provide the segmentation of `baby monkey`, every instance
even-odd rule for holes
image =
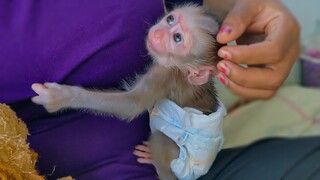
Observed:
[[[89,109],[118,117],[125,120],[131,120],[146,110],[150,112],[150,125],[152,133],[148,142],[137,146],[134,153],[139,157],[138,161],[142,163],[151,163],[155,166],[160,179],[195,179],[207,173],[223,143],[222,126],[222,119],[226,112],[223,105],[217,97],[211,79],[216,75],[216,64],[220,60],[216,53],[221,46],[215,38],[219,28],[219,22],[214,15],[202,7],[191,4],[187,4],[176,8],[167,14],[149,30],[146,40],[146,46],[154,61],[150,68],[145,74],[137,78],[136,82],[125,91],[94,91],[75,86],[62,85],[55,83],[33,84],[32,89],[39,95],[32,98],[33,102],[44,106],[50,113],[67,108]]]

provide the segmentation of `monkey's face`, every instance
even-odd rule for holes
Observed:
[[[215,67],[214,60],[218,59],[216,53],[218,49],[217,43],[214,36],[218,33],[219,26],[217,19],[204,9],[198,6],[191,5],[178,8],[169,13],[150,29],[146,42],[149,52],[160,65],[167,67],[176,67],[186,73],[189,84],[198,85],[202,85],[208,82],[217,72]]]
[[[190,30],[189,21],[187,18],[186,12],[178,9],[168,14],[163,18],[155,25],[150,29],[146,42],[149,53],[156,58],[159,63],[166,66],[170,66],[178,64],[183,62],[177,62],[177,56],[185,56],[189,53],[192,48],[193,41],[193,37]],[[171,61],[173,59],[176,61]]]

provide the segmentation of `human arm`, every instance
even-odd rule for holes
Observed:
[[[283,83],[290,71],[299,54],[300,45],[299,40],[300,28],[298,22],[285,6],[279,0],[228,0],[223,3],[216,0],[204,0],[204,5],[217,11],[218,16],[224,18],[222,26],[217,38],[220,43],[228,43],[236,40],[238,45],[226,46],[221,48],[217,54],[224,59],[217,65],[220,72],[217,77],[229,89],[236,94],[249,99],[264,99],[272,97]],[[248,67],[239,66],[238,64],[246,64]]]

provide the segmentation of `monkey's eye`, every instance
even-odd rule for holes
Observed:
[[[173,25],[174,23],[174,19],[173,15],[169,15],[166,20],[169,25]]]
[[[182,35],[179,33],[175,33],[173,36],[174,41],[178,44],[182,44]]]

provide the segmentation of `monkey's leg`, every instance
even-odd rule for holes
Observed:
[[[176,143],[167,136],[161,132],[157,131],[153,133],[152,134],[149,141],[149,145],[152,156],[154,166],[155,166],[160,179],[163,180],[175,180],[177,179],[170,167],[170,164],[172,160],[178,158],[179,154],[179,148]]]

